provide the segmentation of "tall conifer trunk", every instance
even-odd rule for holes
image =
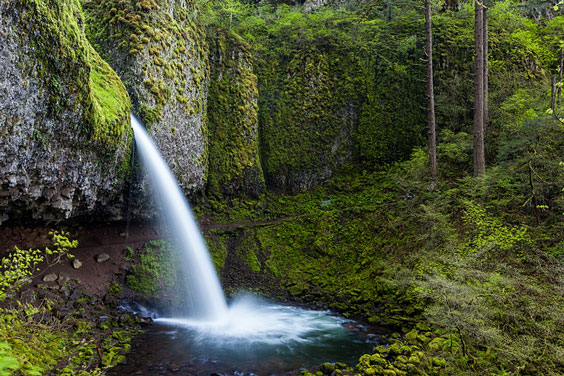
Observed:
[[[484,136],[484,72],[484,36],[483,8],[481,2],[475,0],[475,107],[473,133],[473,148],[474,176],[480,177],[485,175]]]
[[[488,22],[488,0],[483,0],[483,41],[483,52],[484,60],[483,64],[484,70],[484,74],[483,78],[484,84],[484,104],[483,102],[484,110],[484,116],[483,114],[484,122],[484,133],[490,121],[489,116],[489,66],[488,59],[489,61],[488,30],[489,29]]]
[[[426,34],[426,47],[425,49],[427,61],[426,67],[427,85],[427,108],[428,130],[429,155],[431,178],[436,181],[438,175],[436,151],[436,138],[435,119],[434,96],[433,67],[432,40],[432,25],[430,0],[425,0],[425,12]]]

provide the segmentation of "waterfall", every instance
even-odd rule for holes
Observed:
[[[202,235],[194,218],[188,203],[174,176],[165,161],[140,122],[131,114],[131,122],[138,152],[148,172],[157,196],[162,205],[162,215],[172,235],[180,256],[185,282],[189,305],[186,310],[191,319],[203,321],[216,321],[221,319],[227,314],[227,304],[218,278]]]

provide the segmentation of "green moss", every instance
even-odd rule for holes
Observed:
[[[49,115],[56,120],[65,111],[69,109],[75,110],[83,116],[79,131],[88,136],[90,140],[95,141],[110,148],[125,141],[123,135],[128,131],[130,102],[122,83],[111,69],[94,50],[86,38],[83,28],[82,10],[78,0],[53,1],[49,0],[29,0],[15,3],[14,7],[18,7],[22,15],[20,19],[22,32],[25,31],[28,42],[34,47],[31,52],[39,62],[39,76],[49,93],[50,104]]]
[[[131,268],[131,272],[127,277],[126,283],[129,288],[142,294],[149,298],[157,298],[165,290],[169,290],[176,284],[178,271],[177,255],[173,248],[172,244],[163,240],[161,241],[152,241],[146,244],[143,250],[137,256],[137,260]]]
[[[226,259],[228,254],[228,250],[229,236],[223,235],[217,235],[208,233],[206,236],[206,240],[215,268],[219,273],[225,266]]]
[[[159,2],[146,0],[138,2],[114,0],[106,0],[97,2],[85,2],[86,28],[88,37],[97,50],[102,54],[106,51],[114,51],[113,55],[103,55],[110,64],[117,69],[125,82],[135,82],[139,80],[123,63],[120,54],[130,54],[144,60],[142,75],[149,93],[148,98],[146,93],[132,88],[135,92],[137,110],[147,125],[161,120],[160,111],[164,105],[177,105],[185,110],[188,115],[192,114],[190,99],[185,96],[174,96],[170,93],[180,88],[187,92],[204,93],[207,75],[201,76],[199,72],[206,72],[207,61],[203,59],[195,59],[185,54],[175,53],[169,60],[169,52],[186,50],[186,46],[199,49],[205,49],[205,40],[192,38],[193,29],[200,27],[196,23],[186,21],[193,10],[194,3],[190,1],[182,5],[173,4],[174,16],[170,15],[165,7]],[[198,72],[198,80],[194,81],[195,90],[190,90],[185,80],[183,86],[179,87],[176,78],[181,76],[187,67],[191,67]]]
[[[209,35],[209,43],[212,48],[215,61],[223,63],[213,65],[210,82],[207,111],[209,123],[209,172],[207,188],[208,194],[214,198],[225,197],[230,198],[246,194],[257,195],[264,191],[264,179],[259,155],[258,138],[258,114],[254,104],[258,98],[257,79],[253,72],[251,55],[245,52],[246,43],[233,33],[225,31],[217,31]],[[203,72],[192,71],[194,80],[199,81],[203,79]],[[196,109],[201,110],[203,106],[199,102]],[[230,56],[240,56],[233,60]]]
[[[121,81],[113,70],[92,50],[96,63],[90,73],[90,85],[92,89],[92,99],[94,131],[93,136],[95,140],[108,142],[117,138],[126,133],[129,128],[129,114],[131,106],[127,92]]]
[[[257,241],[254,237],[255,235],[253,231],[245,231],[240,237],[240,241],[239,245],[235,249],[235,253],[243,260],[244,264],[248,266],[254,273],[259,273],[261,270],[261,264],[257,257],[258,247]]]

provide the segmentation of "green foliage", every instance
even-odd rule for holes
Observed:
[[[52,231],[52,242],[54,249],[46,248],[43,250],[35,249],[23,250],[15,246],[13,251],[6,257],[2,258],[0,266],[0,301],[12,296],[16,292],[25,284],[31,281],[31,279],[38,270],[37,265],[45,261],[48,268],[60,262],[63,257],[73,258],[74,256],[68,252],[77,247],[79,243],[75,240],[71,241],[67,237],[69,233]]]
[[[206,2],[202,7],[206,18],[213,27],[230,28],[230,36],[234,31],[250,44],[259,91],[258,105],[259,113],[261,156],[260,160],[268,185],[279,190],[296,191],[316,185],[355,162],[363,162],[368,169],[378,168],[384,163],[407,157],[413,146],[421,143],[424,123],[424,113],[418,104],[423,98],[424,88],[416,77],[424,72],[420,67],[412,65],[412,61],[421,58],[421,42],[413,33],[422,28],[404,17],[400,17],[389,23],[368,20],[357,14],[341,9],[323,8],[307,13],[297,8],[281,5],[275,7],[265,2],[252,6],[230,2]],[[233,100],[230,90],[219,90],[230,95],[222,96],[214,93],[212,85],[212,99]],[[224,121],[212,110],[210,120],[218,125]],[[220,108],[221,102],[212,102],[211,107]],[[212,139],[221,139],[224,135]]]
[[[2,272],[0,275],[0,300],[3,300],[20,289],[24,284],[29,282],[36,269],[37,264],[43,261],[42,251],[38,250],[21,250],[16,246],[13,251],[9,256],[2,259]]]
[[[445,132],[440,149],[449,178],[440,181],[435,191],[429,191],[426,176],[426,152],[417,149],[410,160],[396,166],[386,173],[359,174],[334,179],[324,186],[293,196],[269,195],[259,211],[248,204],[224,209],[220,218],[241,222],[250,221],[262,224],[243,228],[234,242],[242,259],[246,250],[251,249],[261,261],[262,269],[255,276],[274,275],[278,281],[266,287],[271,294],[280,287],[295,300],[323,302],[333,309],[366,317],[373,323],[394,325],[411,331],[413,320],[424,319],[439,331],[432,334],[428,332],[402,350],[410,355],[399,359],[402,353],[380,354],[387,366],[405,364],[419,350],[429,362],[416,363],[428,374],[439,374],[445,370],[453,374],[560,374],[564,366],[561,361],[563,320],[562,262],[555,259],[562,254],[559,233],[562,227],[548,208],[537,223],[535,213],[522,205],[527,196],[519,193],[521,176],[510,169],[492,168],[486,179],[476,180],[457,170],[469,163],[469,135],[462,133]],[[535,141],[537,168],[548,176],[555,176],[554,183],[562,182],[559,163],[550,163],[548,154],[560,161],[561,148],[548,145],[560,142],[551,126],[536,128],[535,135],[546,141]],[[553,202],[561,197],[561,192],[546,190],[545,201]],[[522,158],[530,158],[514,146],[512,150]],[[377,367],[371,361],[358,369]],[[215,229],[214,236],[222,235],[221,230]]]
[[[12,374],[12,372],[20,368],[20,363],[17,358],[11,356],[12,350],[11,346],[7,343],[0,343],[0,376],[8,376]]]
[[[46,322],[38,322],[37,318],[48,309],[44,306],[39,308],[18,302],[18,308],[3,308],[0,312],[0,339],[1,353],[0,357],[5,363],[5,367],[1,372],[7,372],[6,369],[17,370],[22,374],[39,376],[43,375],[55,365],[57,361],[68,354],[67,343],[67,337],[64,332],[50,328]]]
[[[521,251],[522,247],[530,247],[531,243],[530,237],[525,226],[513,227],[504,225],[499,218],[488,216],[483,208],[471,202],[466,202],[463,217],[463,223],[469,231],[470,235],[469,239],[464,246],[462,252],[467,253],[477,252],[481,254],[486,254],[491,258],[494,252],[502,252],[513,251],[520,257],[522,256]]]

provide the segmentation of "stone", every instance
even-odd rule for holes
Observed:
[[[30,219],[47,221],[65,219],[92,214],[99,208],[109,217],[119,218],[124,183],[119,171],[131,152],[128,145],[130,102],[123,84],[115,73],[90,46],[85,36],[79,1],[59,0],[56,7],[51,7],[48,1],[39,0],[25,6],[17,1],[0,1],[0,68],[0,184],[3,188],[0,197],[0,220]],[[112,105],[107,105],[99,98],[112,94]]]
[[[139,321],[142,326],[147,326],[152,325],[153,321],[154,320],[150,317],[139,317]]]
[[[74,259],[72,263],[73,268],[75,269],[79,269],[81,268],[83,264],[82,263],[79,259],[75,258]]]
[[[82,297],[83,293],[82,294],[82,289],[78,288],[73,291],[72,292],[69,298],[73,301],[75,301]]]
[[[58,274],[58,278],[57,283],[61,286],[65,285],[69,280],[70,279],[68,275],[66,273],[62,273],[62,272]]]
[[[61,287],[61,291],[64,295],[64,296],[68,298],[70,296],[71,292],[70,288],[66,285],[64,285]]]
[[[31,304],[35,302],[37,298],[35,293],[34,291],[30,289],[31,290],[26,290],[21,293],[20,297],[20,301],[24,303],[29,303]]]
[[[58,275],[55,273],[51,273],[46,275],[42,278],[43,283],[44,282],[53,282],[57,280],[58,279]]]
[[[98,263],[102,263],[110,259],[110,256],[106,253],[102,253],[96,256],[96,260]]]

